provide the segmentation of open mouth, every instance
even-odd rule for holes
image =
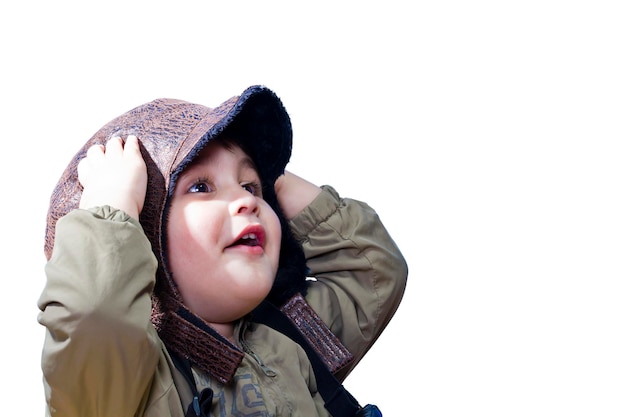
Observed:
[[[242,245],[245,246],[259,246],[261,245],[261,241],[257,235],[256,233],[247,233],[235,242],[232,246]]]
[[[264,247],[265,241],[265,233],[263,229],[260,225],[254,225],[245,228],[241,233],[233,242],[229,247],[245,246],[248,247]]]

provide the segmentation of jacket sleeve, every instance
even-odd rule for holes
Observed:
[[[38,303],[40,310],[38,321],[47,328],[42,357],[42,366],[48,411],[53,416],[73,417],[124,416],[139,415],[146,404],[152,379],[157,368],[162,345],[150,320],[151,308],[151,293],[154,283],[157,264],[149,243],[138,222],[124,213],[106,206],[98,209],[72,211],[57,222],[55,244],[52,256],[45,268],[47,281]]]
[[[344,377],[369,349],[379,336],[395,313],[404,293],[408,272],[406,261],[374,210],[365,203],[341,197],[332,187],[324,186],[323,191],[314,201],[291,221],[291,227],[296,237],[302,244],[313,281],[309,286],[306,298],[309,304],[355,357],[355,361],[341,373]]]

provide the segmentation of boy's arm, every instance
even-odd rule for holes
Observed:
[[[69,213],[57,222],[55,244],[52,255],[46,266],[47,283],[37,305],[41,311],[37,320],[47,328],[42,358],[44,383],[49,410],[52,415],[87,416],[134,415],[143,408],[160,353],[160,342],[150,321],[151,297],[157,264],[150,245],[137,220],[145,198],[147,172],[136,137],[129,136],[124,145],[120,138],[113,138],[105,145],[92,146],[78,166],[79,179],[84,188],[79,209]]]
[[[400,302],[405,288],[408,272],[406,263],[400,251],[380,220],[376,212],[365,203],[352,199],[342,198],[332,187],[324,186],[319,194],[291,220],[290,225],[296,237],[302,244],[311,274],[317,279],[310,284],[306,297],[307,301],[356,358],[351,368],[358,362],[379,336],[395,312]],[[345,376],[351,369],[343,369],[340,376]],[[286,199],[278,197],[281,204]]]
[[[106,207],[88,210],[76,209],[57,222],[55,245],[52,257],[45,267],[47,278],[46,285],[38,303],[40,310],[38,321],[47,328],[42,355],[42,366],[47,403],[52,415],[68,417],[93,416],[134,415],[144,407],[160,355],[160,342],[150,320],[152,291],[157,264],[149,243],[139,224],[123,212]]]

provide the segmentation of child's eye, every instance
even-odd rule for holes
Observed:
[[[193,184],[188,190],[188,192],[193,193],[208,193],[212,191],[212,189],[210,185],[206,181],[202,180],[199,180]]]
[[[247,191],[256,196],[261,196],[261,188],[260,184],[252,182],[250,183],[246,183],[242,184],[242,188],[243,188]]]

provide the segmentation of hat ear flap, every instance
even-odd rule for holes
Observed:
[[[282,234],[281,246],[278,270],[273,286],[266,299],[276,306],[281,306],[296,293],[306,294],[308,269],[306,265],[306,259],[301,245],[293,235],[286,219],[278,203],[274,190],[267,189],[264,193],[264,198],[276,213],[280,221]]]

